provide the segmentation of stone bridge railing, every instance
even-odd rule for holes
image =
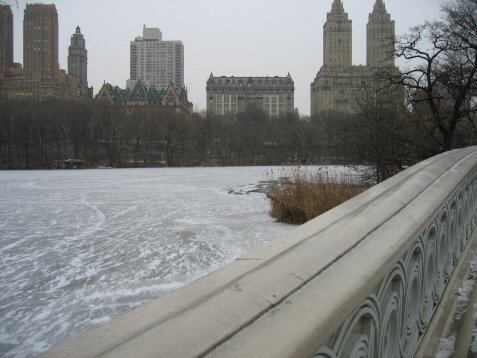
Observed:
[[[477,147],[448,152],[420,163],[304,225],[287,235],[271,242],[197,281],[44,353],[46,357],[256,357],[408,357],[425,356],[438,322],[445,313],[444,307],[449,305],[449,293],[468,256],[476,249],[472,245],[477,209]]]

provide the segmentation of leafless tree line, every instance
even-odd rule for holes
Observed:
[[[235,117],[204,118],[196,114],[179,113],[152,106],[142,107],[129,107],[97,103],[70,101],[55,101],[35,102],[26,101],[3,103],[0,107],[0,166],[4,168],[58,168],[67,158],[82,159],[87,167],[109,166],[118,167],[201,165],[246,165],[275,164],[293,162],[308,163],[317,160],[314,133],[309,122],[301,121],[293,114],[271,119],[258,109],[252,108]]]
[[[363,115],[350,115],[331,113],[318,119],[300,119],[296,113],[290,113],[271,119],[259,108],[251,107],[236,116],[204,117],[198,115],[167,111],[160,107],[149,106],[130,107],[97,103],[70,101],[23,101],[2,103],[0,107],[0,168],[60,168],[66,159],[79,159],[85,162],[85,167],[133,167],[156,166],[227,165],[339,164],[359,163],[364,164],[372,162],[373,153],[379,153],[375,143],[364,142],[363,138],[375,138],[380,144],[389,142],[385,132],[393,135],[397,132],[387,126],[387,117],[383,114],[378,118],[382,123],[378,131],[370,136],[359,133],[371,134],[374,129],[373,117],[366,117],[365,113],[374,113],[369,103],[363,102]],[[389,165],[384,152],[382,162]],[[396,149],[401,144],[396,141]],[[372,97],[363,97],[370,101]]]

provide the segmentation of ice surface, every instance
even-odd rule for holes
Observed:
[[[109,320],[220,267],[255,247],[289,231],[294,227],[276,223],[268,215],[268,203],[264,195],[256,191],[268,168],[263,167],[241,168],[127,169],[58,171],[0,171],[0,357],[30,357],[86,330]]]

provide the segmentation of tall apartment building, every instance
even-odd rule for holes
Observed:
[[[377,0],[373,8],[373,12],[369,14],[369,19],[367,25],[367,66],[374,67],[394,67],[395,65],[394,47],[395,29],[395,23],[387,12],[383,0]]]
[[[23,47],[24,71],[31,74],[35,77],[48,74],[53,74],[59,70],[58,57],[58,16],[56,8],[54,4],[27,4],[24,14],[23,35]]]
[[[27,4],[24,12],[23,35],[23,55],[24,65],[16,64],[5,71],[3,80],[0,84],[0,100],[15,100],[24,99],[43,100],[51,98],[58,99],[81,99],[80,88],[75,77],[69,75],[63,70],[59,70],[58,57],[58,15],[54,4]]]
[[[327,20],[323,27],[323,63],[325,66],[336,67],[352,67],[352,20],[348,19],[348,15],[344,10],[341,0],[335,0],[332,5],[332,9],[327,15]]]
[[[13,64],[13,17],[11,9],[9,5],[0,5],[0,78],[2,78],[5,70]]]
[[[311,86],[311,116],[318,116],[322,113],[330,111],[353,113],[357,111],[355,99],[358,94],[368,90],[375,89],[380,83],[378,76],[384,68],[395,69],[394,56],[395,23],[387,12],[383,0],[376,0],[373,10],[369,15],[367,27],[367,65],[352,66],[352,22],[345,11],[341,0],[334,0],[331,11],[327,15],[327,20],[323,28],[323,64]]]
[[[220,116],[229,115],[233,116],[246,110],[248,106],[256,106],[261,109],[271,117],[276,117],[284,113],[294,112],[294,82],[289,74],[285,77],[227,77],[223,76],[219,77],[214,77],[212,72],[206,84],[207,100],[207,114]]]
[[[55,98],[59,97],[56,75],[59,70],[58,57],[58,15],[54,4],[27,4],[24,12],[23,35],[23,67],[26,90],[25,91],[26,96],[36,100],[42,100],[48,98]]]
[[[135,40],[130,42],[130,77],[125,86],[130,89],[134,88],[136,82],[141,78],[146,87],[158,90],[167,88],[169,84],[173,84],[177,90],[181,90],[185,88],[184,83],[184,47],[182,41],[163,41],[161,32],[159,28],[148,28],[144,26],[142,37],[136,37]]]
[[[88,89],[87,72],[87,52],[85,44],[85,40],[79,26],[77,26],[76,31],[71,37],[71,43],[68,49],[68,74],[74,76],[80,89],[82,96],[87,97],[91,97],[90,90]]]

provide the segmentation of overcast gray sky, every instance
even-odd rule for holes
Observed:
[[[56,0],[59,21],[59,62],[61,68],[67,69],[67,54],[71,36],[78,24],[85,37],[88,54],[88,80],[96,94],[104,81],[124,88],[129,75],[129,43],[142,33],[143,23],[148,27],[160,27],[164,40],[180,40],[184,43],[185,55],[185,83],[189,90],[189,98],[194,104],[194,109],[201,110],[206,106],[206,81],[212,71],[215,76],[284,76],[290,73],[295,83],[295,105],[302,114],[310,114],[310,86],[322,64],[322,28],[334,0],[109,0]],[[385,0],[386,8],[395,22],[397,35],[407,32],[408,28],[439,16],[441,0]],[[344,6],[353,22],[353,64],[366,64],[366,24],[375,0],[343,0]],[[27,1],[18,0],[18,8],[13,6],[14,20],[14,57],[16,62],[22,63],[23,14]]]

